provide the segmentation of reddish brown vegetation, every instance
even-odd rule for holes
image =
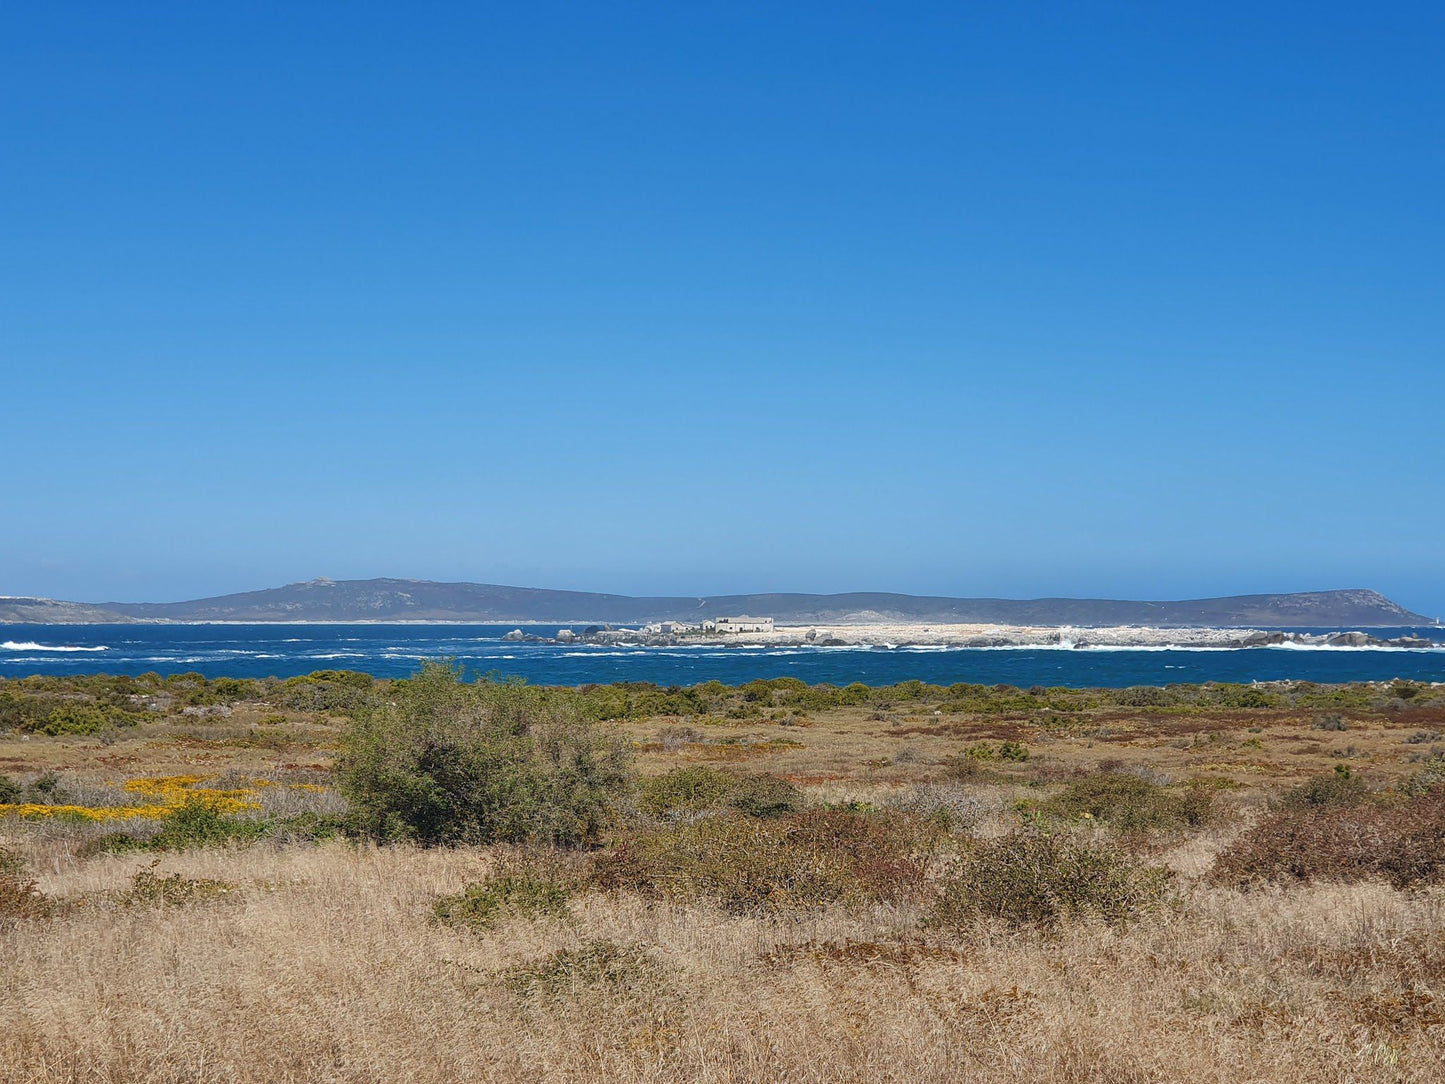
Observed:
[[[1277,809],[1269,814],[1219,856],[1213,876],[1217,881],[1234,884],[1322,880],[1353,881],[1382,878],[1399,889],[1437,882],[1445,878],[1445,791],[1436,790],[1415,799]]]

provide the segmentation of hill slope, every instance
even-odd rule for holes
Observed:
[[[1430,620],[1368,590],[1252,595],[1182,601],[1148,602],[1087,599],[975,599],[883,593],[734,595],[705,597],[641,597],[478,584],[392,579],[340,581],[320,579],[275,588],[175,603],[67,603],[41,599],[0,598],[0,621],[41,623],[122,621],[343,622],[429,621],[502,622],[603,622],[623,624],[744,614],[773,617],[781,623],[849,624],[885,621],[1037,625],[1270,626],[1382,627],[1432,624]]]

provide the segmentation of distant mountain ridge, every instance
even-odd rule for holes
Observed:
[[[776,593],[695,597],[644,597],[481,584],[383,578],[345,581],[319,579],[268,589],[174,603],[78,603],[36,598],[0,597],[0,622],[49,623],[168,622],[237,622],[260,623],[447,621],[481,623],[598,623],[633,624],[666,620],[698,621],[704,618],[741,614],[774,618],[779,624],[857,624],[895,622],[968,623],[1046,626],[1183,626],[1376,627],[1430,625],[1435,623],[1370,589],[1251,595],[1179,601],[1137,601],[1057,598],[1022,600],[928,596],[869,592],[833,594]]]

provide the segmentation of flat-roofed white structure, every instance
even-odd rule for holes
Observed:
[[[713,631],[721,633],[769,632],[774,631],[774,619],[770,617],[735,616],[717,618],[713,623]]]

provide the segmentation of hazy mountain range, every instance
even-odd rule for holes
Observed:
[[[1368,627],[1427,625],[1434,622],[1368,589],[1250,595],[1179,601],[1136,601],[1058,598],[1026,600],[924,596],[889,593],[802,594],[786,593],[691,597],[643,597],[480,584],[391,579],[337,581],[318,579],[275,588],[173,603],[83,603],[24,597],[0,597],[0,622],[53,623],[158,622],[367,622],[446,621],[488,623],[603,623],[626,624],[735,615],[771,617],[785,624],[859,624],[875,622],[975,623],[1048,626],[1065,625]]]

